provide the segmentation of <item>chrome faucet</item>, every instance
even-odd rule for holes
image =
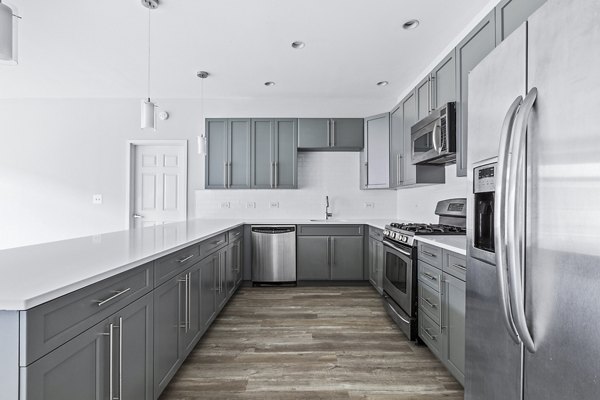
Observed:
[[[329,218],[333,216],[333,214],[329,211],[330,205],[329,200],[329,196],[326,196],[326,200],[325,219],[328,220]]]

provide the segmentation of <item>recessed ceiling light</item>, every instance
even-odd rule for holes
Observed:
[[[379,81],[378,83],[377,81],[377,86],[386,86],[390,83],[387,81]]]
[[[414,29],[418,27],[420,22],[416,19],[415,19],[407,21],[403,24],[403,28],[406,30],[409,30]]]
[[[296,41],[291,44],[291,46],[295,49],[301,49],[305,47],[307,45],[304,42],[300,41]]]
[[[270,87],[275,86],[276,83],[272,81],[267,81],[269,82],[265,82],[264,85]]]

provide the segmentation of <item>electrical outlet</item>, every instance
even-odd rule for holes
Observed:
[[[375,203],[373,202],[365,202],[364,204],[365,208],[375,208]]]
[[[98,205],[102,204],[103,199],[102,198],[102,194],[94,194],[93,197],[92,202],[94,205]]]
[[[269,203],[270,208],[279,208],[279,202],[275,201],[270,201],[270,205]]]
[[[251,209],[257,208],[256,207],[256,203],[254,202],[247,202],[246,208]]]
[[[230,207],[230,202],[222,202],[220,206],[220,208],[225,208],[229,209]]]

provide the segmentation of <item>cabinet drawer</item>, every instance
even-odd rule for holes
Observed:
[[[371,227],[369,227],[369,236],[372,238],[380,241],[383,240],[383,230],[377,228]]]
[[[155,262],[155,276],[156,286],[160,285],[200,260],[198,246],[194,245],[175,252],[161,258]]]
[[[433,353],[439,358],[441,357],[441,327],[425,314],[422,313],[418,316],[419,320],[419,336],[428,346]]]
[[[441,322],[441,311],[442,303],[441,294],[423,282],[419,282],[418,291],[418,297],[419,309],[425,312],[432,320],[438,324],[442,323]]]
[[[243,235],[243,226],[242,226],[229,231],[228,234],[228,242],[231,243],[236,240],[241,238]]]
[[[204,258],[219,249],[223,247],[227,244],[227,233],[223,233],[212,237],[200,243],[199,248],[200,254],[200,258]]]
[[[418,259],[423,260],[436,267],[442,269],[442,249],[438,247],[430,245],[425,243],[419,242],[418,245]]]
[[[297,231],[297,236],[359,236],[363,235],[363,225],[299,225]]]
[[[422,261],[418,261],[418,277],[419,281],[424,283],[436,291],[440,293],[442,273],[440,269],[434,267]]]
[[[141,296],[151,291],[153,287],[152,272],[152,265],[147,265],[107,279],[51,301],[29,310],[22,312],[21,322],[22,332],[26,332],[26,339],[21,345],[21,366],[25,366],[88,329]]]
[[[455,253],[444,251],[443,264],[443,271],[455,277],[464,281],[466,280],[466,260],[464,256]]]

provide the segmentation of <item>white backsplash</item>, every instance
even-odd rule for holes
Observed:
[[[323,218],[325,210],[325,195],[329,196],[334,218],[348,219],[357,218],[377,218],[394,219],[396,215],[396,192],[387,190],[360,190],[359,152],[299,152],[298,157],[298,189],[292,190],[196,190],[195,195],[196,217],[219,218],[273,219],[282,218]],[[278,208],[271,207],[272,202],[278,203]],[[229,208],[223,207],[223,203],[229,203]],[[248,203],[254,204],[255,208],[249,207]]]

